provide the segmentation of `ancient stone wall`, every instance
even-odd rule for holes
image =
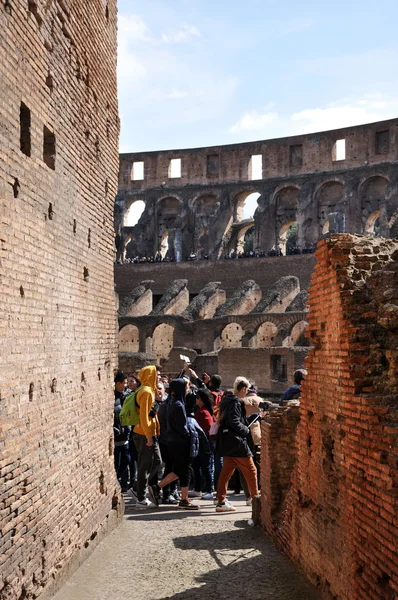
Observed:
[[[310,290],[310,310],[308,334],[313,345],[306,362],[308,371],[299,408],[280,408],[263,424],[262,523],[278,544],[299,565],[327,599],[344,600],[391,600],[398,595],[398,560],[397,556],[398,522],[397,498],[398,480],[397,455],[398,427],[397,405],[398,390],[398,241],[340,235],[321,242],[316,253],[317,262]]]
[[[180,372],[183,364],[180,355],[189,356],[195,367],[201,370],[206,362],[205,354],[216,355],[211,361],[212,368],[223,377],[224,386],[231,386],[238,373],[242,373],[254,380],[262,391],[274,394],[281,394],[293,378],[294,369],[302,367],[309,343],[303,335],[307,326],[305,302],[301,300],[304,310],[286,312],[294,297],[301,294],[298,277],[285,277],[276,280],[272,285],[263,290],[254,280],[245,281],[228,295],[221,287],[221,282],[210,282],[196,294],[192,294],[186,279],[178,279],[170,282],[163,295],[153,294],[153,310],[148,305],[148,289],[153,287],[153,281],[143,281],[122,299],[119,311],[119,344],[120,362],[128,372],[133,372],[143,365],[143,359],[151,357],[160,364],[165,372],[174,376]],[[233,261],[237,268],[242,261]],[[172,264],[167,272],[172,273]],[[192,264],[191,272],[196,268]],[[258,264],[264,262],[259,258]]]
[[[254,279],[261,288],[266,288],[272,285],[281,277],[295,275],[300,281],[301,290],[305,290],[309,287],[311,275],[315,262],[313,254],[292,256],[220,261],[215,262],[205,261],[168,263],[115,264],[115,288],[122,301],[139,283],[145,280],[155,280],[151,288],[154,295],[163,295],[173,280],[178,279],[187,280],[190,294],[198,294],[211,281],[218,281],[227,293],[232,293],[240,285],[249,279]]]
[[[284,254],[309,248],[328,232],[373,233],[386,237],[398,237],[398,146],[397,141],[398,119],[297,137],[217,147],[120,155],[119,190],[115,208],[115,221],[119,258],[149,257],[157,255],[178,261],[185,260],[193,253],[199,258],[220,259],[234,251],[243,251],[246,243],[253,251],[268,252],[279,247]],[[251,193],[258,193],[257,206],[253,214],[244,214],[244,204]],[[139,200],[144,210],[137,223],[130,224],[129,211]],[[181,167],[175,171],[175,161]]]
[[[113,376],[116,365],[116,324],[113,273],[114,248],[112,215],[117,183],[119,126],[116,91],[116,0],[34,0],[6,0],[0,6],[0,95],[0,222],[1,357],[0,362],[0,599],[36,598],[62,577],[78,554],[93,545],[121,505],[113,467]]]

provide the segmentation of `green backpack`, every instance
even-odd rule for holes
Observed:
[[[140,419],[139,414],[137,411],[137,406],[139,407],[136,401],[136,396],[138,392],[141,388],[138,388],[128,396],[125,399],[119,416],[121,424],[124,426],[136,426],[139,422]]]

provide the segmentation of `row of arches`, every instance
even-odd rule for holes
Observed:
[[[272,322],[265,322],[259,325],[255,331],[246,333],[241,325],[235,322],[226,324],[214,341],[214,350],[219,350],[223,348],[240,348],[244,347],[257,348],[280,347],[307,346],[308,343],[304,336],[307,325],[307,321],[300,321],[290,328],[285,325],[277,325]],[[154,352],[158,359],[167,358],[175,345],[174,340],[174,327],[166,323],[161,323],[155,327],[151,336],[146,337],[146,352]],[[139,353],[139,329],[135,325],[127,324],[119,331],[119,352]]]
[[[378,175],[367,179],[359,184],[354,202],[353,191],[345,186],[344,182],[336,179],[320,183],[311,193],[311,197],[307,199],[303,188],[296,184],[279,186],[267,197],[254,189],[239,191],[221,206],[220,196],[210,193],[199,195],[184,203],[178,196],[166,196],[157,200],[153,217],[156,229],[157,247],[152,244],[151,254],[159,253],[162,258],[168,256],[178,261],[176,245],[180,247],[181,259],[187,259],[190,253],[196,254],[198,258],[215,258],[234,252],[280,248],[284,255],[297,246],[302,249],[316,243],[330,228],[329,217],[330,213],[340,213],[343,220],[342,230],[354,233],[364,233],[394,237],[398,236],[398,208],[396,199],[390,200],[389,179],[384,176]],[[133,200],[125,210],[124,226],[134,227],[145,210],[144,200]],[[220,228],[215,230],[215,224],[219,220]],[[226,211],[230,213],[229,221],[225,216]]]
[[[253,348],[264,348],[280,346],[289,348],[295,346],[304,346],[308,345],[304,335],[308,323],[305,321],[300,321],[293,326],[289,332],[285,324],[278,327],[274,322],[265,322],[260,325],[255,332],[247,335],[242,326],[238,323],[230,323],[224,327],[220,335],[215,339],[215,350],[223,348],[240,348],[246,346]],[[248,338],[246,344],[244,338]]]

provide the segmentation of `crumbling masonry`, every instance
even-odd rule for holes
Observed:
[[[398,240],[341,235],[322,241],[316,253],[317,262],[311,284],[309,300],[310,308],[308,334],[313,346],[306,363],[309,373],[304,384],[300,407],[282,408],[272,413],[262,428],[262,503],[261,521],[265,529],[329,600],[392,600],[398,597],[398,462]]]
[[[117,182],[119,125],[116,89],[116,0],[5,0],[0,7],[0,97],[0,229],[1,352],[0,365],[0,600],[34,599],[57,583],[84,551],[94,545],[120,508],[119,487],[114,476],[112,427],[113,407],[112,381],[116,362],[116,317],[113,283],[114,238],[112,215]]]

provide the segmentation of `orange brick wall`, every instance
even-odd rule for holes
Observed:
[[[340,235],[321,242],[316,253],[317,261],[310,290],[310,313],[308,334],[314,347],[305,363],[309,373],[304,385],[300,408],[281,409],[263,425],[262,524],[289,556],[299,565],[325,598],[339,600],[390,600],[398,595],[398,513],[397,509],[398,469],[397,461],[398,333],[397,280],[398,241],[346,235]]]
[[[0,288],[1,300],[0,341],[0,599],[36,598],[64,573],[75,556],[97,539],[121,503],[113,467],[113,396],[112,387],[116,356],[116,316],[113,283],[114,240],[113,225],[113,204],[117,188],[119,123],[116,90],[116,0],[73,0],[36,1],[9,0],[0,6]],[[30,111],[30,152],[20,146],[20,115],[21,101]],[[45,126],[55,137],[55,163],[43,153]]]

